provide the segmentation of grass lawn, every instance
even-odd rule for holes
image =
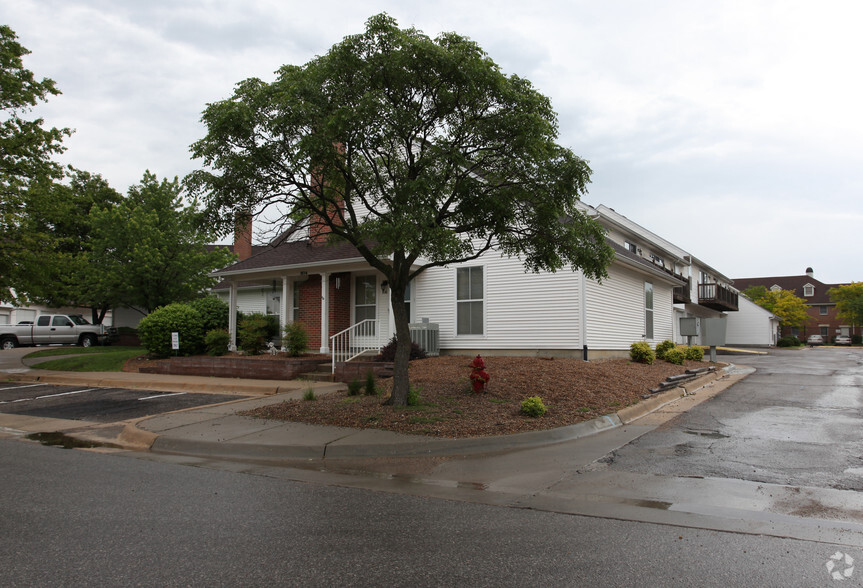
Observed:
[[[145,349],[141,347],[109,346],[88,347],[90,348],[68,347],[56,348],[41,350],[27,355],[25,359],[53,356],[71,356],[34,364],[34,368],[60,371],[101,372],[121,371],[125,362],[129,359],[146,353]]]

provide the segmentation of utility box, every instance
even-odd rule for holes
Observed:
[[[699,336],[701,332],[701,319],[693,317],[682,317],[680,320],[680,336]]]
[[[701,344],[712,347],[717,346],[724,346],[726,341],[726,317],[720,318],[705,318],[701,319]]]

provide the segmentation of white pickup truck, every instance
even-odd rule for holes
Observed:
[[[109,335],[110,329],[101,324],[93,325],[89,323],[80,315],[56,315],[41,315],[37,317],[35,322],[31,324],[7,325],[0,326],[0,349],[10,349],[21,346],[52,344],[76,344],[86,347],[105,343]]]

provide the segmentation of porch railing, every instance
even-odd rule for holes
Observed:
[[[332,373],[335,373],[335,368],[337,363],[349,361],[370,351],[379,351],[381,347],[380,342],[380,330],[376,319],[365,319],[330,337],[330,346],[332,357]]]

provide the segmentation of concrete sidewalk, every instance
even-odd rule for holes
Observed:
[[[743,376],[732,377],[734,366],[696,378],[615,413],[573,425],[549,430],[512,435],[463,439],[446,439],[403,434],[372,429],[353,429],[260,419],[237,414],[266,405],[300,398],[311,387],[317,395],[344,389],[344,384],[296,381],[246,380],[237,379],[128,373],[71,373],[32,369],[26,372],[6,373],[9,379],[22,382],[145,389],[169,392],[192,392],[233,394],[257,397],[137,419],[123,424],[122,428],[78,421],[57,421],[39,419],[26,426],[16,414],[15,427],[32,432],[62,432],[73,437],[120,448],[218,459],[265,462],[294,459],[457,456],[499,453],[570,441],[628,424],[671,403],[680,402],[689,405],[705,400]],[[0,414],[0,427],[10,427]],[[712,385],[717,380],[724,380],[724,385]]]

